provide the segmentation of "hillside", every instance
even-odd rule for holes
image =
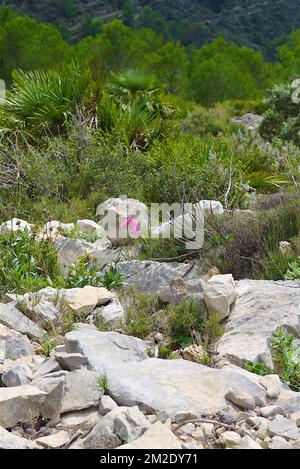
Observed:
[[[18,10],[42,21],[52,22],[60,26],[63,33],[67,39],[72,40],[80,38],[88,34],[94,34],[99,30],[100,24],[115,18],[121,18],[137,28],[145,26],[164,33],[167,38],[175,38],[186,44],[194,43],[200,45],[221,34],[239,44],[253,47],[261,50],[270,57],[278,45],[282,43],[288,34],[300,26],[300,4],[295,0],[265,0],[261,2],[254,0],[246,0],[242,2],[235,0],[132,0],[116,0],[112,1],[102,0],[46,0],[42,3],[32,0],[2,0],[2,5],[10,5]]]

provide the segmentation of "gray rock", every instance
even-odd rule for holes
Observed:
[[[31,418],[32,415],[39,416],[40,414],[40,407],[45,401],[47,394],[36,387],[29,385],[14,387],[6,388],[0,388],[0,426],[7,428],[12,428],[20,422],[23,422]]]
[[[87,366],[88,362],[87,358],[83,356],[83,355],[79,353],[74,353],[58,352],[56,353],[55,354],[55,358],[60,365],[62,369],[70,371],[78,370],[82,368]]]
[[[234,386],[227,392],[225,396],[228,400],[242,409],[249,410],[254,410],[256,406],[255,401],[255,400],[250,394],[236,386]]]
[[[51,448],[53,449],[60,448],[69,442],[70,438],[68,432],[64,431],[59,431],[59,432],[46,436],[38,438],[36,441],[38,444],[45,448]]]
[[[149,428],[141,437],[134,441],[128,444],[123,445],[117,448],[121,450],[142,449],[181,449],[181,445],[179,441],[173,433],[164,425],[160,422],[157,422]]]
[[[280,450],[293,449],[293,446],[289,443],[283,438],[279,436],[275,436],[272,438],[272,442],[270,446],[271,449],[278,449]]]
[[[103,395],[101,399],[99,409],[99,413],[103,416],[107,414],[118,407],[118,406],[114,400],[109,396],[105,395]]]
[[[0,355],[2,354],[6,359],[10,359],[14,360],[21,357],[32,355],[34,355],[34,351],[29,339],[25,336],[16,331],[10,329],[0,323]]]
[[[40,340],[47,333],[36,324],[28,318],[20,311],[16,308],[18,301],[7,304],[0,303],[0,321],[6,326],[18,332],[27,336],[31,339]]]
[[[11,387],[25,385],[30,384],[33,378],[33,374],[32,371],[28,365],[24,364],[20,364],[12,368],[2,375],[2,383],[7,387]]]
[[[203,291],[205,286],[205,282],[201,278],[195,279],[186,280],[183,278],[171,280],[170,285],[165,285],[161,286],[158,292],[158,295],[163,302],[176,306],[181,303],[185,301],[191,301],[195,304],[205,307],[205,304],[203,296]]]
[[[62,413],[65,413],[77,410],[81,410],[98,405],[100,400],[103,395],[103,391],[98,383],[99,379],[99,373],[89,371],[85,369],[81,369],[65,374],[65,393],[62,406]]]
[[[269,424],[269,428],[270,434],[275,436],[279,436],[293,440],[297,440],[300,436],[300,432],[296,424],[292,419],[286,418],[280,415],[277,415]]]
[[[95,426],[100,418],[100,414],[96,408],[90,408],[79,411],[76,411],[65,414],[61,417],[60,422],[57,426],[57,428],[76,427],[85,427],[89,425]]]
[[[100,418],[99,422],[96,424],[92,430],[82,442],[82,447],[86,449],[109,449],[114,448],[122,443],[119,437],[115,434],[114,427],[114,418],[122,412],[127,409],[121,407],[113,410],[104,416]]]
[[[259,443],[257,443],[254,439],[247,435],[243,437],[242,438],[240,443],[237,447],[237,449],[245,449],[249,450],[254,449],[262,449],[262,448]]]
[[[69,267],[77,261],[79,257],[90,255],[94,259],[98,269],[100,270],[110,263],[117,259],[119,255],[117,250],[110,249],[110,243],[106,239],[101,243],[89,243],[83,240],[67,238],[64,237],[57,240],[55,244],[57,249],[59,262],[63,273],[67,275]]]
[[[110,395],[119,405],[132,406],[137,405],[153,413],[165,410],[169,416],[174,416],[179,412],[189,412],[194,415],[209,414],[217,412],[229,404],[225,396],[234,383],[258,402],[265,402],[266,390],[260,385],[258,376],[236,367],[230,366],[220,370],[210,368],[194,363],[183,360],[171,360],[149,359],[147,353],[147,346],[142,340],[115,333],[100,333],[88,326],[82,329],[66,334],[65,341],[67,351],[81,353],[87,357],[90,369],[107,375]]]
[[[265,390],[259,385],[256,376],[234,367],[229,367],[221,370],[209,368],[198,364],[182,360],[169,360],[150,359],[140,362],[131,362],[127,367],[124,363],[118,366],[108,367],[106,371],[108,377],[110,394],[118,404],[129,406],[137,405],[150,413],[155,413],[164,410],[170,418],[183,411],[190,412],[197,416],[213,414],[221,410],[229,404],[225,397],[234,382],[243,390],[253,396],[264,397]]]
[[[72,353],[80,353],[87,358],[91,369],[99,371],[101,373],[105,373],[106,365],[109,369],[114,362],[119,364],[134,361],[138,361],[148,359],[147,351],[148,347],[146,343],[139,339],[114,332],[109,332],[101,333],[91,327],[87,327],[82,329],[68,333],[65,337],[65,343],[67,352]]]
[[[274,368],[271,351],[270,340],[273,332],[280,326],[284,326],[297,337],[300,338],[299,306],[300,300],[300,284],[297,282],[278,282],[259,280],[243,280],[236,283],[237,298],[229,319],[226,325],[224,334],[217,344],[218,360],[219,365],[230,362],[242,366],[248,361],[263,363],[269,367]]]
[[[239,445],[241,441],[241,437],[238,433],[231,431],[226,431],[220,435],[220,439],[223,444],[225,447],[226,448],[233,448]]]
[[[281,407],[277,405],[269,405],[271,406],[262,407],[260,410],[260,415],[263,417],[268,418],[273,417],[277,415],[284,415],[285,417],[286,413],[285,410]]]
[[[109,304],[105,306],[98,309],[102,317],[107,324],[113,327],[115,325],[121,322],[121,323],[124,322],[125,318],[125,311],[122,305],[116,297],[111,300]]]
[[[45,359],[44,360],[40,365],[38,368],[38,369],[34,376],[35,378],[40,377],[47,374],[55,372],[60,370],[60,367],[58,363],[54,357],[50,357]]]
[[[282,388],[282,383],[278,375],[274,374],[272,375],[262,376],[260,379],[260,384],[265,388],[267,392],[267,396],[271,399],[277,399],[279,396],[281,392]]]
[[[191,269],[190,264],[174,263],[162,263],[151,261],[139,261],[135,260],[131,261],[119,262],[116,267],[118,271],[124,278],[124,286],[134,285],[141,291],[152,294],[159,292],[160,288],[163,286],[170,286],[172,281],[184,278],[186,280],[196,279],[197,275],[195,269]]]
[[[114,431],[117,436],[123,441],[127,443],[133,441],[141,436],[150,426],[150,424],[146,418],[136,405],[135,407],[124,409],[120,409],[116,414],[114,421]]]
[[[236,294],[235,289],[235,284],[232,274],[226,275],[216,275],[211,278],[207,283],[204,290],[204,299],[207,307],[210,314],[216,314],[221,322],[223,320],[230,315],[230,309],[235,299]]]
[[[64,376],[55,376],[50,374],[33,380],[32,384],[40,389],[46,393],[46,397],[43,402],[40,406],[40,413],[45,419],[49,419],[53,420],[60,416],[62,409],[65,389]]]
[[[27,440],[10,432],[9,432],[3,428],[0,427],[0,449],[6,449],[4,450],[11,449],[15,450],[20,449],[38,449],[38,445],[33,441]]]

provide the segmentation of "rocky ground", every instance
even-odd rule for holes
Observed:
[[[40,449],[47,448],[198,449],[215,448],[262,449],[300,449],[300,393],[294,392],[275,375],[259,376],[243,369],[247,361],[258,362],[273,368],[270,340],[273,331],[282,326],[300,340],[300,286],[298,282],[283,282],[244,280],[235,282],[231,275],[221,275],[213,271],[208,275],[200,278],[195,265],[190,263],[159,262],[134,260],[134,253],[130,247],[127,255],[117,264],[117,268],[124,278],[124,287],[132,285],[147,293],[156,293],[166,303],[177,304],[184,300],[191,300],[206,307],[209,313],[217,314],[224,327],[224,334],[214,345],[214,367],[202,364],[198,358],[201,353],[196,345],[189,347],[174,359],[156,358],[156,342],[146,341],[122,333],[119,326],[126,314],[118,293],[102,287],[90,287],[56,290],[50,287],[36,293],[19,296],[9,293],[5,294],[0,305],[0,448]],[[118,249],[107,238],[95,243],[63,236],[59,222],[50,222],[38,236],[52,238],[56,244],[62,269],[66,270],[78,257],[86,253],[96,257],[98,268],[104,268],[119,255]],[[81,320],[63,337],[62,344],[54,347],[48,357],[41,355],[41,346],[45,332],[42,324],[51,323],[56,328],[62,326],[65,304]],[[14,220],[0,225],[1,234],[13,229],[32,228],[26,222]],[[99,332],[94,323],[98,311],[114,330],[110,332]],[[76,222],[86,233],[101,228],[87,219]],[[74,225],[63,225],[64,230],[72,230]]]

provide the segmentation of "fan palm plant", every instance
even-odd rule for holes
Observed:
[[[72,63],[49,71],[39,71],[25,72],[21,70],[14,71],[12,89],[8,94],[6,100],[0,103],[0,126],[13,130],[27,131],[33,134],[45,129],[56,131],[62,127],[68,114],[75,111],[76,107],[82,102],[85,93],[91,81],[90,71],[80,69],[76,64]]]

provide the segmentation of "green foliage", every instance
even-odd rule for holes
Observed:
[[[103,390],[105,394],[108,394],[109,390],[109,381],[108,377],[105,373],[99,376],[98,383],[99,385]]]
[[[49,338],[41,344],[42,351],[42,355],[46,357],[50,357],[52,350],[59,345],[59,344],[57,340],[53,338]]]
[[[185,346],[189,345],[193,342],[192,337],[193,331],[198,331],[203,329],[203,324],[207,312],[192,302],[187,301],[182,303],[175,307],[169,305],[166,309],[167,323],[167,333],[172,339],[173,343],[176,343],[181,346]]]
[[[300,265],[299,261],[296,261],[289,263],[289,268],[286,272],[285,277],[286,280],[299,280],[300,282]]]
[[[282,327],[273,333],[272,338],[272,346],[274,353],[274,358],[278,372],[283,382],[287,383],[292,389],[296,391],[300,391],[300,347],[296,343],[293,335],[286,333]]]
[[[15,232],[11,232],[6,235],[0,237],[0,292],[4,293],[6,291],[20,294],[37,291],[48,286],[53,286],[53,282],[60,276],[60,272],[57,259],[57,254],[53,244],[42,241],[38,242],[26,231],[19,231]]]
[[[261,125],[260,131],[265,138],[270,139],[277,137],[285,141],[292,142],[299,147],[300,143],[299,129],[300,127],[300,105],[298,102],[294,102],[293,95],[297,87],[297,82],[299,88],[299,82],[296,80],[295,82],[276,85],[273,89],[266,101],[267,110],[264,115],[264,119]],[[295,96],[297,97],[299,93]]]
[[[87,255],[79,258],[76,262],[69,267],[68,275],[65,282],[67,288],[82,288],[88,285],[98,287],[102,285],[101,274],[98,270],[96,265],[93,261],[90,256]]]
[[[13,72],[13,83],[12,90],[8,95],[6,100],[0,104],[0,119],[6,127],[15,130],[26,130],[31,133],[42,132],[46,129],[56,132],[62,127],[66,120],[67,115],[75,111],[77,106],[82,102],[84,94],[90,82],[90,75],[88,71],[81,70],[77,65],[71,64],[47,72],[43,71],[34,71],[26,73],[20,70]]]
[[[251,372],[260,376],[266,376],[274,373],[274,371],[269,368],[265,365],[261,363],[246,362],[245,369]]]
[[[123,284],[124,278],[118,271],[115,265],[111,264],[107,269],[102,276],[101,281],[102,286],[108,289],[109,290],[117,290],[121,288]]]

